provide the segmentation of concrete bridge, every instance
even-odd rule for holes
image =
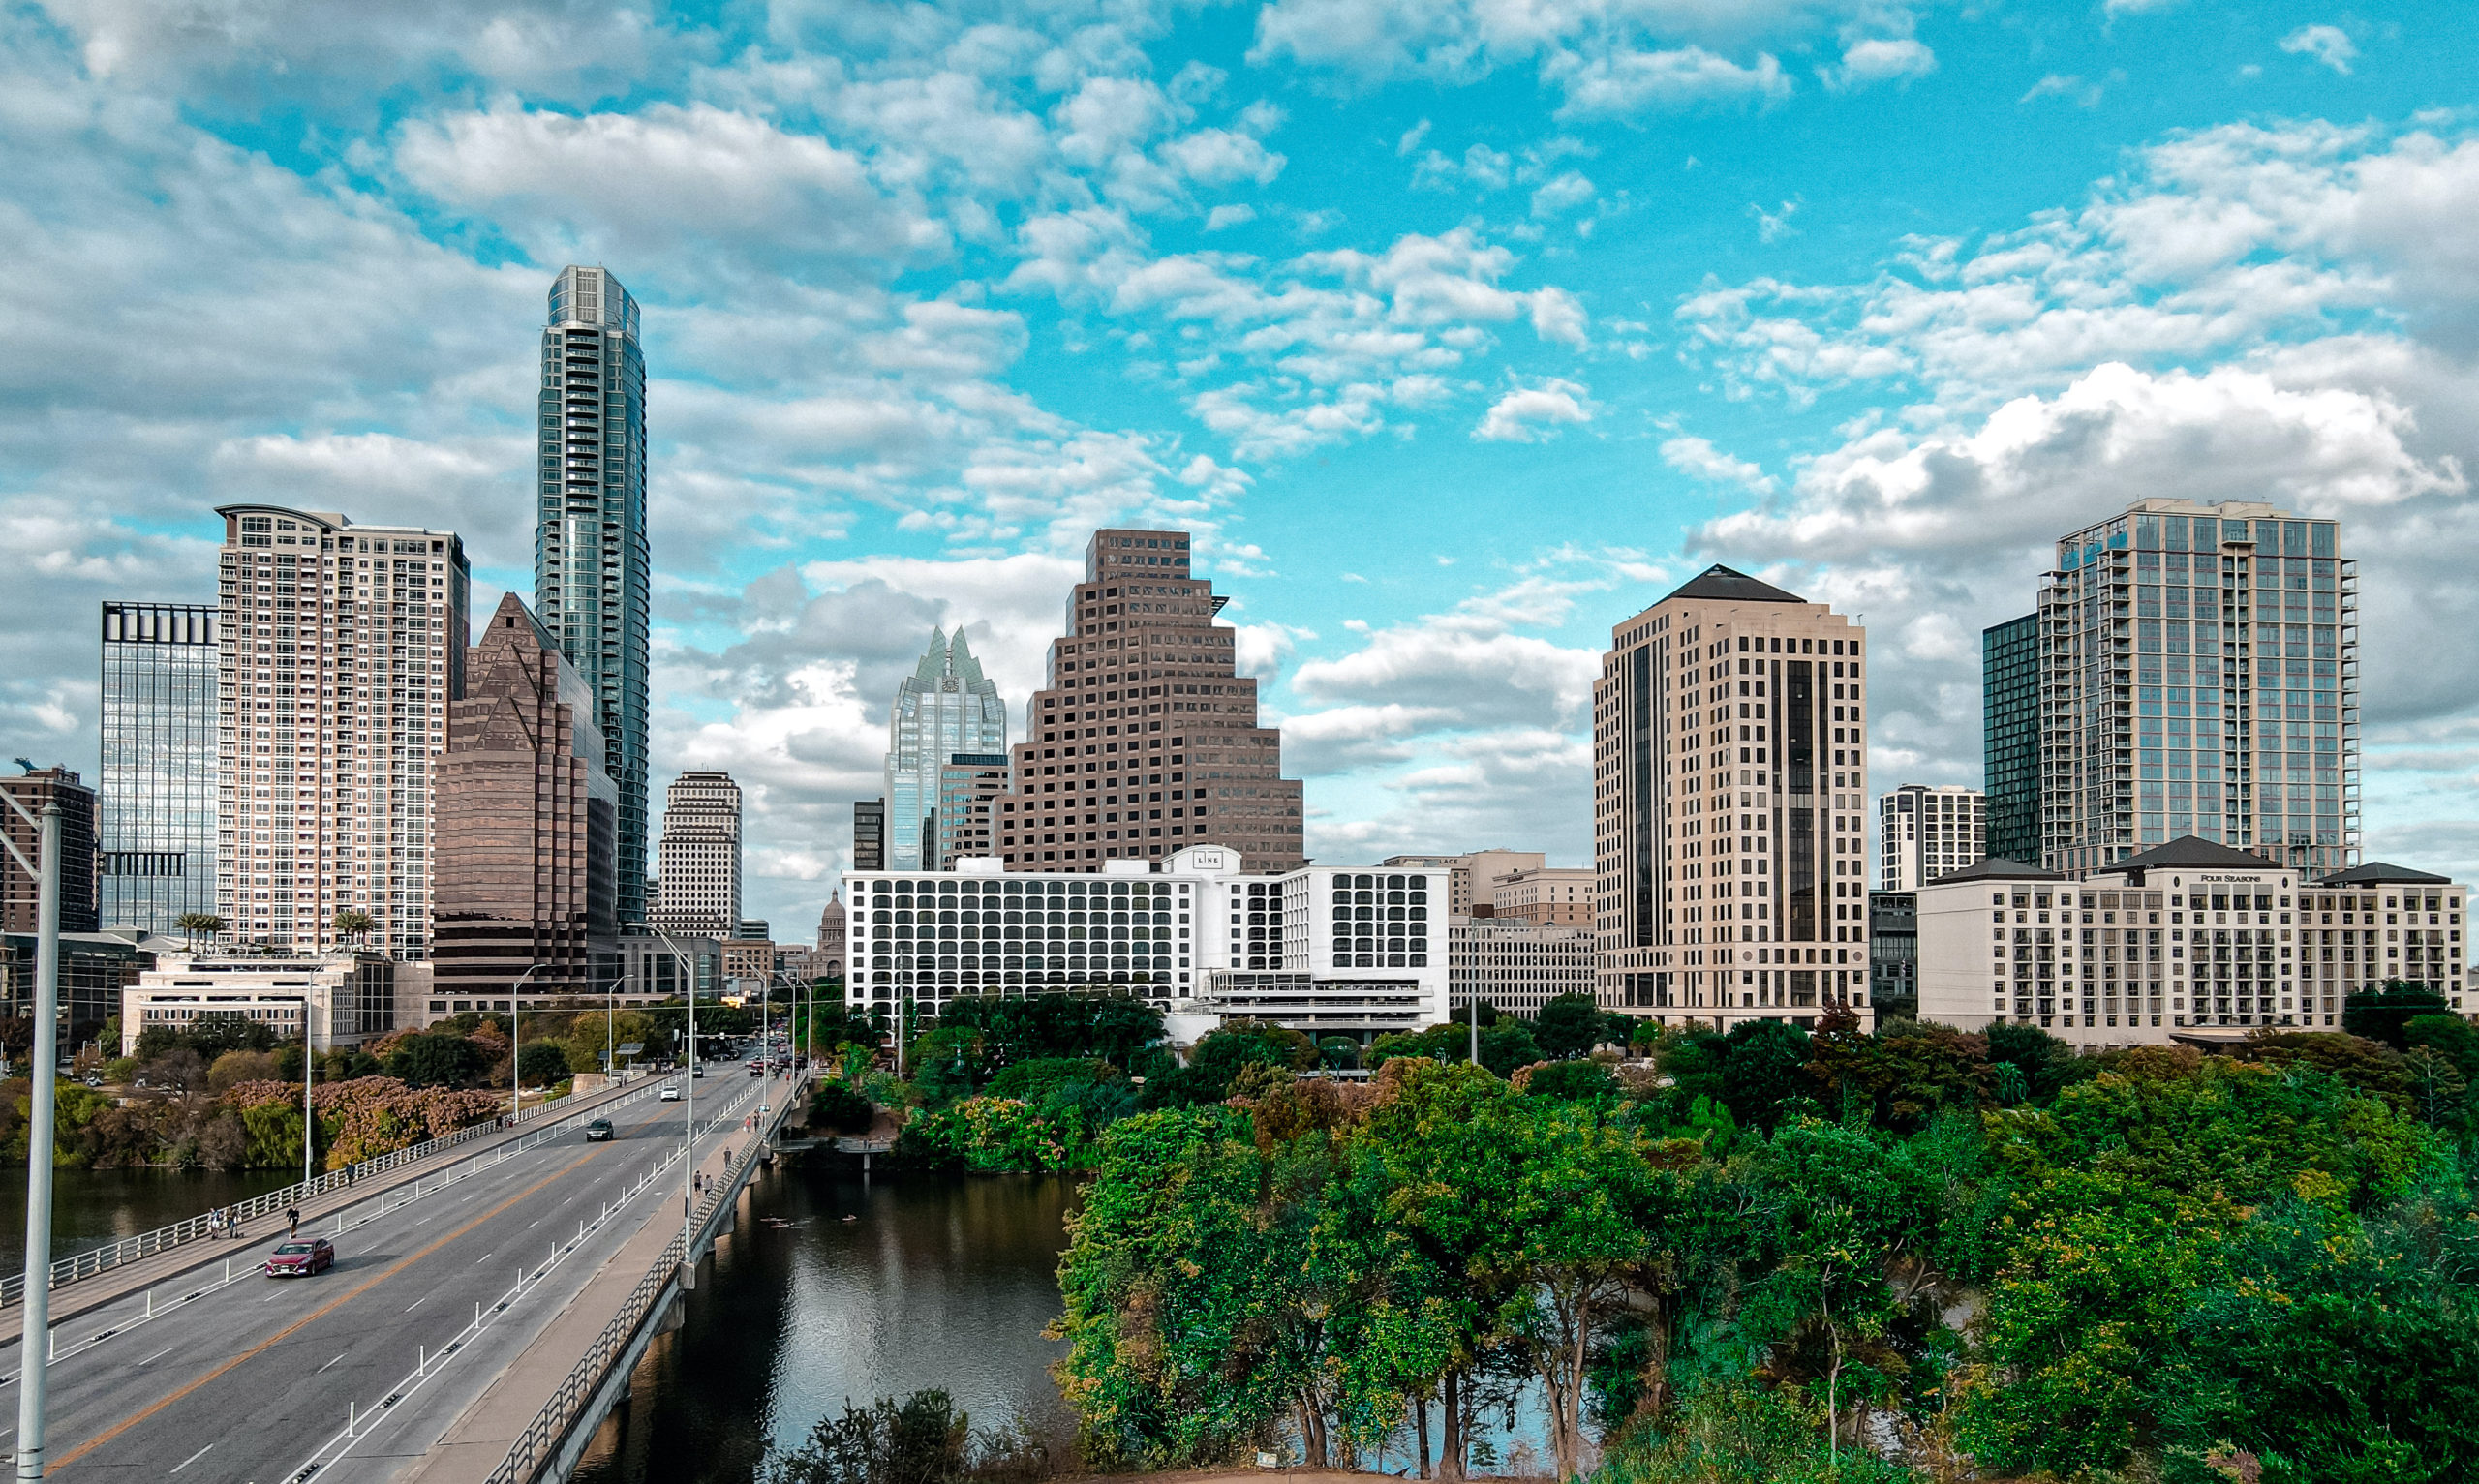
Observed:
[[[729,1227],[740,1190],[807,1094],[807,1077],[744,1075],[697,1077],[691,1098],[664,1103],[659,1090],[687,1078],[650,1078],[556,1105],[513,1130],[483,1130],[457,1145],[296,1195],[303,1233],[334,1243],[336,1266],[311,1279],[269,1280],[261,1266],[286,1230],[280,1216],[257,1215],[236,1239],[169,1238],[64,1284],[56,1267],[49,1351],[48,1472],[65,1479],[176,1475],[180,1484],[414,1480],[519,1483],[562,1479],[718,1233]],[[16,1383],[15,1305],[0,1317],[0,1390]],[[615,1126],[611,1142],[586,1142],[585,1124],[602,1117]]]

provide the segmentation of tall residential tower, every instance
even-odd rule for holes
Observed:
[[[933,822],[940,803],[942,774],[956,754],[1003,755],[1006,749],[1005,709],[995,682],[985,677],[960,628],[952,637],[936,629],[914,672],[902,682],[890,710],[889,749],[885,756],[886,806],[885,863],[898,871],[941,868],[935,836],[944,822]]]
[[[1979,791],[1953,786],[1932,787],[1914,784],[1903,786],[1878,799],[1878,852],[1877,890],[1891,893],[1913,892],[1926,882],[1976,863],[1987,854],[1987,801]]]
[[[2355,564],[2341,556],[2337,523],[2298,517],[2266,504],[2149,499],[2063,538],[2039,597],[2043,796],[2042,866],[2070,874],[2101,869],[2188,834],[2319,877],[2359,863],[2360,752]]]
[[[2041,674],[2039,615],[2032,614],[1986,628],[1982,634],[1983,679],[1984,785],[1987,808],[1986,855],[2019,863],[2037,863],[2041,857],[2041,796],[2043,781],[2040,703]]]
[[[257,504],[219,507],[227,525],[221,577],[218,909],[231,936],[298,954],[359,945],[410,961],[429,956],[432,764],[444,745],[447,704],[463,694],[469,571],[460,539],[452,532],[416,528],[356,526],[341,515]],[[335,917],[346,908],[369,915],[368,930],[339,934]]]
[[[1849,1005],[1867,1018],[1868,949],[1863,632],[1845,616],[1718,564],[1616,628],[1594,693],[1595,846],[1598,875],[1599,997],[1604,1007],[1667,1022],[1699,1021],[1723,1029],[1749,1017],[1813,1021],[1827,1008]]]
[[[209,605],[107,601],[102,605],[101,780],[98,803],[100,923],[169,935],[185,914],[216,911],[218,669],[217,610]]]
[[[1233,630],[1212,622],[1225,601],[1191,574],[1189,535],[1172,530],[1103,530],[1088,542],[1085,578],[1070,593],[1062,637],[1051,647],[1049,685],[1028,702],[1025,741],[1014,748],[1014,790],[996,803],[997,851],[1008,869],[1023,871],[1100,871],[1109,859],[1161,861],[1200,842],[1231,846],[1248,873],[1288,872],[1302,867],[1301,784],[1281,776],[1280,732],[1258,724],[1257,681],[1236,674]]]
[[[605,769],[617,790],[618,914],[624,924],[644,920],[648,824],[648,765],[650,557],[646,521],[647,475],[644,363],[640,348],[638,306],[604,269],[569,266],[555,280],[541,348],[536,613],[594,697],[595,721],[605,745]]]

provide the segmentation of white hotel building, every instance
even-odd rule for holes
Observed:
[[[2459,1014],[2468,1015],[2464,889],[2441,877],[2378,863],[2317,878],[2246,852],[2188,835],[2074,880],[2017,863],[1990,860],[1918,889],[1919,1017],[1975,1031],[2004,1020],[2037,1025],[2084,1048],[2243,1037],[2257,1028],[2338,1029],[2346,996],[2395,978],[2428,984]]]
[[[1447,869],[1306,867],[1271,874],[1242,875],[1239,849],[1197,845],[1170,857],[1156,869],[1142,860],[1104,862],[1101,874],[1008,871],[994,858],[966,858],[952,871],[854,871],[844,875],[851,1003],[893,1017],[909,1001],[916,1020],[934,1015],[949,998],[1027,994],[1086,987],[1120,988],[1180,1014],[1270,1019],[1314,1034],[1365,1035],[1422,1027],[1448,1018]]]

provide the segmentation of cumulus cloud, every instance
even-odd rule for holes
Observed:
[[[1845,49],[1840,65],[1819,70],[1828,86],[1840,91],[1855,91],[1886,81],[1908,82],[1912,78],[1928,76],[1938,68],[1933,50],[1913,37],[1871,38],[1855,42]]]
[[[1495,401],[1470,435],[1478,441],[1539,441],[1553,438],[1566,426],[1590,423],[1593,413],[1585,386],[1553,377],[1537,385],[1512,387]]]
[[[1739,486],[1759,495],[1771,494],[1776,484],[1758,465],[1728,455],[1700,437],[1679,436],[1664,440],[1660,450],[1664,461],[1682,472],[1707,482]]]
[[[2359,51],[2348,35],[2339,27],[2331,24],[2309,24],[2301,27],[2283,37],[2278,44],[2283,52],[2306,56],[2342,76],[2349,76]]]

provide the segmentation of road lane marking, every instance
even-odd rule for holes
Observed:
[[[592,1160],[591,1151],[417,1251],[177,1390],[53,1459],[51,1468],[65,1468],[285,1341],[308,1325],[375,1287]]]
[[[404,1312],[409,1314],[421,1303],[426,1301],[430,1294],[425,1294],[422,1298],[416,1299],[413,1305],[409,1305]]]
[[[174,1467],[169,1472],[177,1473],[211,1450],[215,1444],[210,1443],[186,1459],[181,1464]]]
[[[320,1368],[313,1374],[321,1374],[347,1357],[341,1353]]]
[[[487,1252],[478,1258],[477,1257],[475,1265],[485,1262],[494,1255]]]
[[[168,1347],[151,1355],[138,1363],[140,1368],[163,1356],[178,1347]]]

